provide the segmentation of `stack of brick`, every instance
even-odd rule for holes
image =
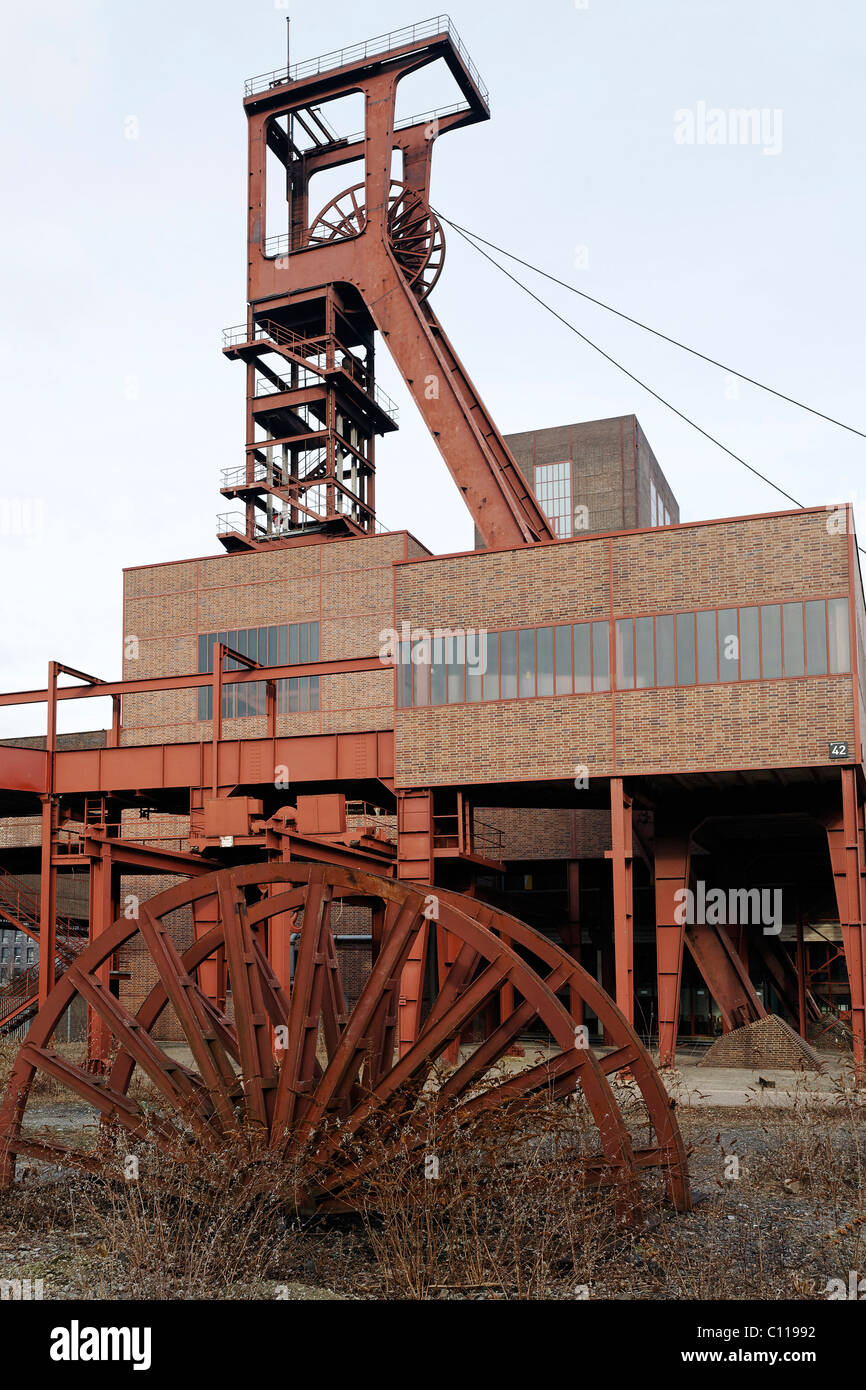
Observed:
[[[823,1065],[817,1053],[788,1023],[774,1013],[734,1030],[718,1038],[698,1065],[705,1067],[734,1067],[754,1070],[761,1069],[820,1071]]]

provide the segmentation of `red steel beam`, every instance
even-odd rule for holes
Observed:
[[[610,781],[612,848],[607,857],[611,858],[613,882],[614,938],[615,960],[615,996],[617,1004],[631,1025],[634,1018],[634,952],[632,799],[625,792],[622,778],[613,777]]]
[[[674,1066],[680,1005],[685,925],[677,922],[677,893],[689,887],[689,832],[683,828],[677,833],[663,833],[657,828],[655,842],[655,895],[659,1048],[659,1066]]]

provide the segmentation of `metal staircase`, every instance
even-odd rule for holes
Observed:
[[[39,895],[13,875],[0,867],[0,918],[38,943],[40,938],[39,916],[40,912]],[[39,967],[37,963],[27,967],[13,976],[0,990],[0,1036],[27,1023],[38,1007]],[[57,976],[63,973],[88,943],[88,925],[71,918],[57,916],[56,924],[55,972]]]

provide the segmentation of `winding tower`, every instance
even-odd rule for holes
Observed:
[[[246,324],[225,331],[224,353],[247,366],[246,462],[223,473],[222,496],[244,507],[219,518],[219,540],[230,551],[290,544],[307,535],[368,535],[376,530],[375,439],[397,428],[397,410],[375,383],[375,333],[381,333],[488,546],[524,544],[553,536],[548,522],[434,314],[428,298],[442,270],[445,251],[443,228],[429,201],[433,147],[440,135],[490,118],[487,92],[448,17],[440,18],[247,81],[244,104],[249,130],[248,305]],[[397,122],[396,92],[404,78],[440,61],[447,65],[463,96],[456,105]],[[362,94],[365,129],[345,137],[335,129],[347,97]],[[346,186],[319,208],[310,192],[316,176],[346,170]]]

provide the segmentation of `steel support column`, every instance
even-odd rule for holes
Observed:
[[[433,794],[428,788],[397,793],[398,875],[399,880],[432,886],[434,874],[433,833]],[[401,976],[398,1010],[398,1041],[400,1056],[404,1056],[419,1036],[430,921],[435,918],[427,918],[427,923],[419,931],[413,942]]]
[[[854,1056],[855,1070],[860,1084],[866,1084],[866,951],[864,947],[864,921],[866,917],[866,845],[864,841],[864,806],[855,766],[841,768],[842,811],[827,822],[827,832],[851,995],[851,1025],[854,1037]]]
[[[677,893],[688,888],[690,864],[690,833],[684,828],[677,832],[660,834],[657,829],[655,841],[655,899],[659,1052],[659,1065],[665,1067],[674,1066],[680,1007],[685,924],[677,921]]]
[[[42,798],[41,827],[40,904],[39,922],[40,926],[39,999],[40,1007],[44,1004],[55,983],[57,871],[52,861],[54,830],[54,781],[57,734],[57,679],[59,663],[50,660],[48,667],[47,698],[46,769],[46,793]]]
[[[563,943],[570,956],[581,965],[580,864],[577,859],[567,862],[568,919],[563,932]],[[583,1001],[574,997],[571,1002],[572,1013],[577,1023],[584,1024]]]
[[[89,936],[92,943],[114,924],[119,914],[118,907],[117,875],[113,860],[111,845],[106,842],[100,846],[99,853],[89,858]],[[88,1005],[87,1016],[87,1061],[101,1071],[110,1059],[112,1039],[111,1030],[103,1016]],[[108,957],[95,972],[101,985],[106,991],[110,991],[112,958]],[[130,911],[129,916],[135,918],[136,912]]]
[[[610,782],[612,847],[609,856],[612,862],[615,969],[615,1000],[631,1025],[634,1019],[633,854],[632,799],[625,792],[622,778],[612,778]]]

